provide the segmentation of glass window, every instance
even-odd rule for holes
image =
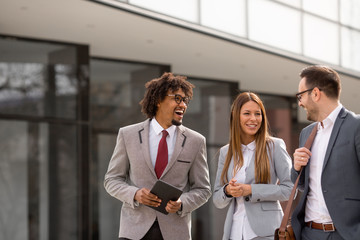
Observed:
[[[341,63],[343,67],[351,69],[358,71],[360,71],[360,32],[344,27],[342,27],[341,30]]]
[[[324,20],[304,13],[304,40],[303,38],[304,46],[304,55],[312,58],[322,60],[329,63],[335,64],[339,64],[339,29],[338,25]]]
[[[63,45],[23,41],[19,40],[15,41],[11,39],[0,38],[0,113],[5,114],[13,114],[27,116],[50,117],[55,117],[71,119],[76,119],[77,111],[76,107],[78,94],[78,69],[74,59],[76,59],[77,53],[76,47]]]
[[[340,18],[341,23],[358,29],[360,30],[360,1],[358,0],[340,0]]]
[[[137,122],[142,121],[146,118],[141,112],[141,107],[139,103],[145,92],[144,84],[151,79],[161,76],[164,71],[163,66],[119,62],[93,59],[91,62],[91,88],[90,92],[91,112],[91,119],[95,128],[110,129],[117,131],[119,127],[128,125]]]
[[[245,0],[230,0],[226,1],[226,5],[222,0],[201,0],[200,12],[200,24],[206,26],[225,32],[244,37],[246,36],[246,23]]]
[[[79,218],[78,211],[78,190],[78,180],[76,127],[69,125],[37,123],[22,121],[14,121],[0,120],[0,136],[7,136],[0,141],[1,160],[0,165],[0,198],[1,206],[0,217],[7,220],[0,223],[0,239],[11,239],[15,240],[30,239],[66,239],[77,240]]]
[[[259,0],[248,1],[249,7],[249,39],[255,41],[271,45],[279,48],[298,53],[301,53],[301,45],[300,24],[301,20],[300,16],[300,12],[269,1]]]
[[[338,21],[338,0],[303,0],[303,9],[308,12],[313,13],[326,18],[336,21]]]
[[[104,176],[107,170],[109,162],[111,158],[116,142],[117,134],[106,134],[100,133],[95,136],[97,147],[96,159],[98,164],[96,168],[92,168],[93,173],[92,176],[99,176],[96,180],[97,185],[96,187],[99,192],[98,201],[98,206],[95,206],[95,209],[98,209],[99,227],[99,240],[118,239],[119,223],[119,217],[122,205],[122,202],[111,196],[107,193],[104,187]],[[93,201],[97,201],[95,197]]]
[[[147,1],[139,0],[129,0],[129,3],[141,7],[157,12],[174,17],[189,21],[198,23],[198,0],[174,0],[170,1],[166,0],[145,0]]]

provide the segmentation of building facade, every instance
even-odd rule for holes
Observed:
[[[184,118],[184,124],[206,136],[211,183],[215,180],[218,149],[228,142],[230,105],[236,94],[242,91],[255,91],[265,102],[272,134],[285,139],[290,157],[298,143],[298,135],[301,129],[308,124],[304,112],[298,108],[295,96],[299,79],[298,74],[302,68],[310,64],[325,64],[334,67],[341,75],[343,87],[341,102],[351,110],[359,114],[360,64],[359,53],[360,49],[359,2],[350,0],[314,1],[301,0],[285,1],[255,0],[222,1],[198,0],[175,1],[57,0],[0,0],[0,133],[2,137],[0,143],[0,239],[29,240],[85,239],[100,240],[117,239],[121,203],[107,194],[103,187],[103,179],[112,153],[119,128],[145,119],[140,110],[139,102],[144,95],[144,83],[168,71],[187,76],[195,86],[193,99]],[[216,210],[211,200],[193,213],[192,239],[221,239],[226,210]],[[321,4],[327,4],[326,12]]]

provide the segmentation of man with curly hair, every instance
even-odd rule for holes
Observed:
[[[140,102],[143,113],[149,118],[143,122],[128,126],[120,129],[118,134],[117,141],[105,178],[104,185],[109,194],[123,202],[121,213],[119,239],[166,239],[191,239],[191,212],[203,205],[209,199],[211,192],[208,167],[206,159],[206,145],[205,138],[198,133],[182,125],[182,120],[193,94],[194,85],[187,81],[185,76],[175,76],[171,73],[164,73],[160,78],[154,79],[146,83],[146,91],[144,97]],[[158,179],[162,180],[182,190],[182,194],[177,201],[169,201],[166,206],[167,215],[150,208],[159,206],[161,200],[149,191]]]

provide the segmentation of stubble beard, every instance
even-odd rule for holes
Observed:
[[[314,109],[307,109],[307,120],[315,122],[318,120],[315,118],[317,115],[317,113],[318,111]]]
[[[176,126],[178,126],[182,125],[182,122],[180,121],[178,121],[174,119],[172,119],[172,124]]]

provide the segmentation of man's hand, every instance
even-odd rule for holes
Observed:
[[[172,213],[176,213],[181,207],[182,202],[181,202],[180,198],[176,201],[172,201],[170,200],[167,204],[166,208],[165,208],[167,212]]]
[[[293,155],[294,159],[294,168],[296,171],[300,171],[301,167],[307,165],[310,157],[311,157],[311,153],[307,148],[303,147],[301,148],[296,149]]]
[[[136,201],[142,204],[149,206],[156,207],[160,206],[161,200],[155,195],[151,193],[149,189],[143,188],[137,191],[134,198]]]

